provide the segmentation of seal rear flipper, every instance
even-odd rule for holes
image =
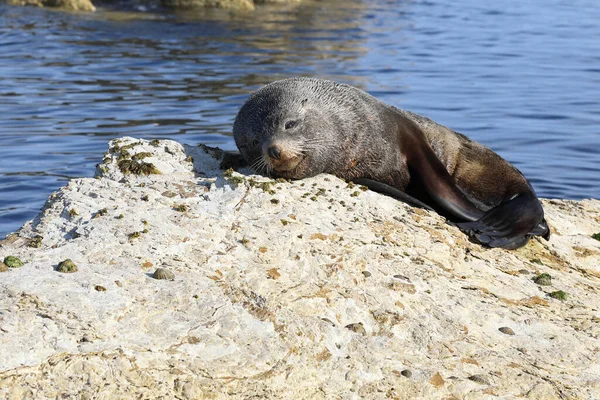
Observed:
[[[543,217],[543,210],[539,201],[533,193],[523,193],[510,200],[490,209],[478,221],[458,223],[455,225],[479,242],[490,247],[499,247],[507,249],[514,249],[525,245],[532,236],[541,236],[549,239],[549,230]]]
[[[394,198],[412,206],[426,209],[431,211],[435,211],[430,206],[421,201],[398,189],[384,183],[365,178],[358,178],[353,180],[353,182],[367,187],[371,190],[380,193],[388,195]]]
[[[546,241],[550,239],[550,230],[545,219],[543,219],[530,233],[530,235],[539,236],[543,237]]]

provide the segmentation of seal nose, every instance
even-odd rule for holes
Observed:
[[[273,145],[267,148],[267,152],[268,156],[279,161],[281,154],[279,147],[275,145]]]

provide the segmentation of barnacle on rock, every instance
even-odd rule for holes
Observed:
[[[498,329],[501,332],[508,335],[515,335],[515,333],[511,328],[507,327],[502,327]]]
[[[64,273],[73,273],[78,271],[78,269],[75,263],[70,259],[66,259],[58,264],[56,271]]]
[[[468,377],[468,379],[474,382],[479,383],[484,385],[488,385],[490,384],[488,380],[485,376],[480,374],[475,374],[477,375],[472,375]]]
[[[158,268],[153,274],[153,278],[155,279],[164,280],[174,280],[174,273],[164,268]]]

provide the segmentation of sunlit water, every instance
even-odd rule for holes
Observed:
[[[218,9],[194,13],[122,14],[100,10],[94,14],[72,14],[0,5],[0,238],[36,214],[49,194],[73,177],[91,176],[110,139],[126,135],[147,138],[168,138],[191,144],[204,143],[232,150],[231,126],[236,113],[249,92],[273,80],[296,75],[325,77],[356,85],[391,104],[425,115],[491,147],[526,173],[540,196],[566,198],[600,197],[600,8],[596,0],[551,0],[484,2],[478,0],[438,1],[306,1],[298,6],[264,7],[253,13],[236,15]]]

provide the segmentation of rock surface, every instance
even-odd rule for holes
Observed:
[[[221,8],[237,10],[254,10],[255,6],[253,0],[160,0],[161,6],[172,8],[180,8],[184,9],[189,8],[197,8],[204,7]]]
[[[76,11],[95,11],[96,9],[90,0],[7,0],[7,4],[22,6],[49,7],[57,8],[65,10]]]
[[[468,398],[600,398],[600,242],[590,236],[600,231],[600,201],[543,200],[553,235],[550,241],[534,240],[518,251],[482,248],[438,216],[325,175],[294,182],[275,182],[263,177],[224,173],[219,168],[220,152],[202,147],[187,147],[171,141],[150,142],[128,138],[113,141],[96,178],[76,179],[50,197],[40,214],[0,244],[0,257],[19,256],[25,266],[0,273],[0,398],[4,399],[259,398],[305,399],[334,398]],[[133,161],[155,166],[139,170],[161,174],[139,175],[122,173]],[[67,274],[54,270],[66,258],[74,261],[79,271]],[[543,272],[551,275],[551,285],[539,286],[532,279]],[[174,279],[153,279],[157,267],[174,273]],[[560,289],[569,295],[566,301],[550,298],[549,294]]]
[[[156,7],[159,5],[169,8],[181,9],[202,8],[219,8],[237,11],[251,11],[255,9],[257,5],[278,3],[283,4],[292,4],[301,2],[301,0],[142,0],[143,4],[152,8]],[[72,11],[93,11],[97,10],[91,0],[5,0],[9,5],[24,6],[49,7]],[[114,6],[115,0],[98,0],[99,6],[109,4]],[[127,8],[127,1],[124,1],[120,8]]]

